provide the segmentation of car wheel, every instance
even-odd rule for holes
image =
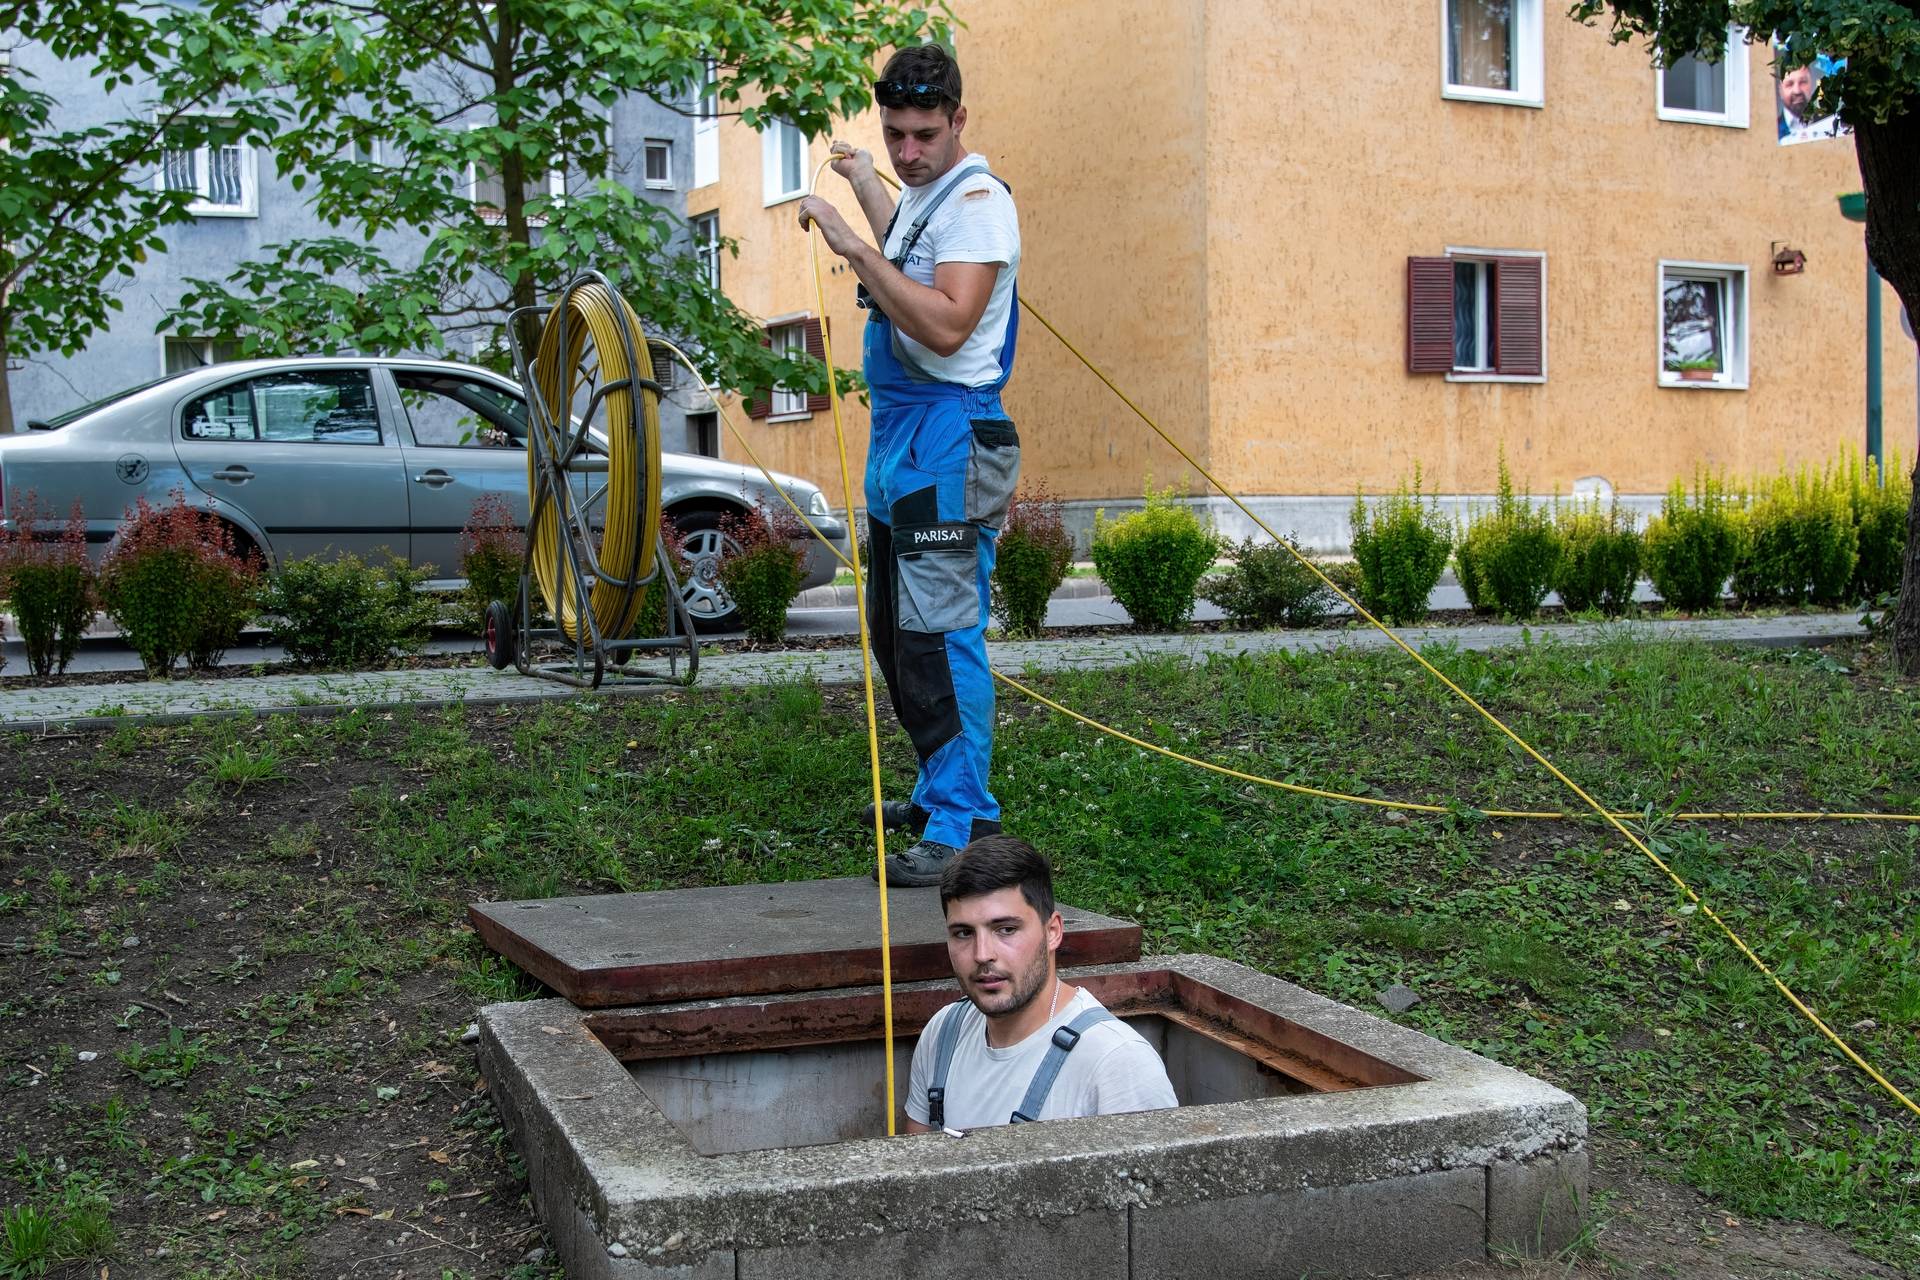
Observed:
[[[490,602],[486,610],[483,632],[483,646],[489,666],[496,670],[504,670],[515,661],[516,638],[510,610],[504,602],[495,600]]]
[[[741,548],[721,528],[722,513],[701,509],[676,516],[675,523],[683,540],[679,570],[682,576],[681,593],[696,632],[708,634],[739,630],[739,610],[720,581],[719,564],[724,555],[738,552]]]

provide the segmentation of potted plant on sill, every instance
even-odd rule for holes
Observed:
[[[1695,358],[1669,361],[1665,367],[1682,382],[1710,382],[1717,378],[1721,371],[1719,361],[1712,357]]]

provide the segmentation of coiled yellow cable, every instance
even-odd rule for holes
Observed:
[[[602,575],[585,584],[594,632],[606,640],[627,638],[637,621],[645,592],[634,584],[652,571],[662,513],[658,395],[649,387],[638,387],[631,379],[652,377],[651,363],[635,368],[629,358],[628,335],[635,355],[643,360],[648,347],[640,319],[625,299],[597,282],[570,286],[560,306],[546,315],[532,369],[537,389],[553,421],[542,423],[534,413],[532,429],[541,432],[541,450],[527,449],[529,496],[538,491],[538,454],[560,459],[572,445],[571,411],[576,394],[587,387],[589,371],[583,364],[589,338],[598,363],[594,386],[620,385],[604,396],[608,466],[604,504],[605,521],[597,556]],[[536,514],[529,529],[533,575],[540,597],[568,640],[582,639],[584,623],[577,606],[581,584],[561,540],[572,535],[562,519],[558,500],[549,500]]]

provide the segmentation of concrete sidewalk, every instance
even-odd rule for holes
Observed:
[[[484,668],[409,670],[348,674],[289,675],[0,690],[0,729],[26,731],[121,724],[132,720],[167,722],[209,715],[238,715],[328,708],[504,704],[567,697],[578,691],[553,682]],[[1681,639],[1775,647],[1818,645],[1862,633],[1858,611],[1761,619],[1413,627],[1398,633],[1415,648],[1434,643],[1478,651],[1546,639],[1584,645],[1621,635],[1653,639]],[[1363,629],[1128,635],[1084,639],[996,643],[989,646],[992,664],[1009,674],[1123,666],[1146,658],[1171,656],[1197,662],[1215,654],[1381,648],[1391,642],[1371,628]],[[862,678],[859,651],[853,647],[829,650],[704,655],[697,687],[740,687],[809,678],[827,685],[857,685]],[[661,686],[624,686],[609,693],[656,691]]]

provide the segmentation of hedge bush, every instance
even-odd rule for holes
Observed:
[[[259,598],[271,638],[286,649],[288,659],[300,665],[348,668],[372,668],[386,665],[393,657],[415,654],[424,644],[437,611],[435,601],[420,589],[431,572],[394,557],[374,566],[351,554],[332,559],[316,557],[288,562],[269,579]]]
[[[1064,526],[1061,504],[1044,484],[1032,483],[1016,492],[998,540],[996,566],[990,580],[990,611],[1009,635],[1020,639],[1041,634],[1050,598],[1064,579],[1072,561],[1073,539]]]
[[[1671,608],[1693,611],[1716,607],[1740,556],[1743,538],[1740,497],[1729,492],[1717,475],[1697,473],[1692,495],[1676,480],[1664,500],[1661,514],[1650,519],[1644,542],[1645,565],[1656,591]]]
[[[1451,530],[1431,498],[1423,499],[1421,469],[1416,465],[1410,489],[1404,482],[1396,493],[1379,498],[1370,510],[1363,494],[1357,494],[1352,512],[1354,561],[1361,567],[1362,599],[1370,611],[1382,612],[1396,625],[1414,624],[1426,616],[1429,597],[1444,571],[1453,540]]]
[[[127,514],[117,540],[102,565],[97,579],[99,599],[152,676],[166,676],[180,658],[194,671],[213,668],[253,615],[262,566],[256,556],[237,553],[231,528],[213,513],[187,505],[182,489],[175,488],[166,506],[154,507],[142,496]]]
[[[804,540],[811,536],[799,519],[783,507],[772,508],[757,502],[746,510],[721,517],[720,529],[740,548],[725,555],[718,568],[720,580],[740,612],[743,628],[750,640],[770,645],[783,640],[788,610],[804,579]]]
[[[637,617],[634,635],[641,637],[663,637],[668,633],[670,592],[678,591],[681,585],[677,577],[671,581],[657,579],[647,587]],[[662,515],[658,537],[666,551],[668,561],[676,575],[687,569],[684,560],[685,540],[672,518]]]
[[[30,493],[16,505],[12,531],[0,530],[0,595],[9,599],[32,674],[41,677],[64,673],[92,619],[94,586],[92,569],[86,555],[84,514],[77,500],[57,540],[42,535],[36,497]]]
[[[1257,543],[1249,537],[1231,551],[1232,564],[1224,573],[1203,580],[1199,595],[1221,608],[1235,627],[1313,627],[1328,617],[1339,597],[1299,556],[1312,559],[1312,553],[1299,549],[1297,540],[1290,534],[1284,543]]]
[[[1642,540],[1631,512],[1623,511],[1616,502],[1603,513],[1597,499],[1585,505],[1576,504],[1556,509],[1555,517],[1561,540],[1561,553],[1554,585],[1566,610],[1578,612],[1597,610],[1609,617],[1619,617],[1631,607],[1643,560]]]
[[[1145,491],[1145,508],[1109,522],[1103,509],[1096,509],[1090,552],[1098,574],[1138,627],[1154,630],[1174,630],[1190,620],[1200,579],[1211,568],[1221,549],[1218,537],[1171,488],[1157,493],[1149,484]]]
[[[1847,596],[1852,600],[1871,602],[1899,592],[1907,537],[1907,517],[1913,489],[1913,476],[1897,453],[1891,454],[1883,477],[1874,460],[1853,452],[1842,463],[1852,520],[1857,533],[1858,556]]]
[[[519,578],[524,561],[525,535],[503,495],[484,492],[475,502],[460,535],[460,574],[467,582],[454,604],[455,621],[462,629],[476,635],[483,633],[487,605],[497,599],[514,606],[519,594]]]
[[[1515,494],[1503,447],[1499,459],[1495,508],[1473,520],[1454,553],[1461,585],[1475,609],[1493,609],[1510,618],[1522,620],[1535,617],[1546,594],[1552,589],[1561,554],[1561,536],[1550,512],[1535,507],[1526,496]]]
[[[1848,492],[1830,473],[1814,473],[1804,468],[1792,477],[1782,474],[1769,481],[1746,512],[1744,536],[1732,577],[1733,592],[1747,605],[1820,603],[1837,604],[1846,597],[1855,572],[1859,540]]]

